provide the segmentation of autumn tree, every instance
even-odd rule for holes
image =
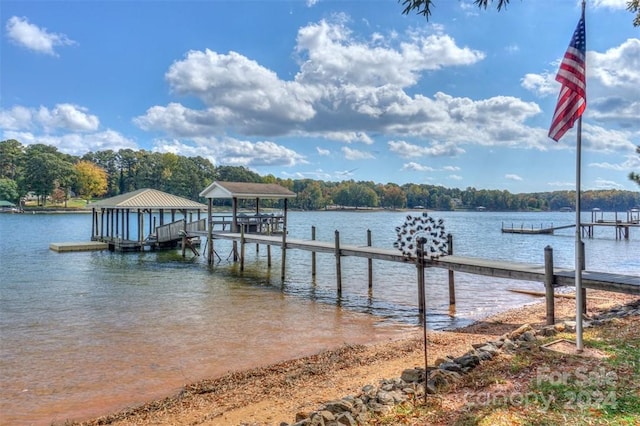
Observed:
[[[74,166],[76,173],[75,190],[79,196],[88,200],[94,197],[99,197],[106,194],[108,186],[107,172],[102,168],[94,163],[82,160],[78,162]]]

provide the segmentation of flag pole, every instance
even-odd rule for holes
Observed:
[[[576,312],[576,353],[583,353],[583,318],[584,296],[582,288],[582,267],[584,264],[584,257],[583,244],[581,238],[581,157],[582,125],[582,115],[579,116],[577,125],[576,146],[576,188],[575,201],[576,207],[575,246],[575,270]],[[582,0],[582,17],[584,18],[585,14],[586,0]],[[586,82],[586,49],[585,51],[584,66],[585,80]]]
[[[582,266],[584,263],[584,255],[581,237],[581,218],[580,216],[581,210],[581,143],[582,117],[579,117],[577,125],[576,162],[576,195],[575,204],[576,208],[575,245],[575,264],[576,318],[576,349],[577,353],[582,353],[583,349],[583,325],[582,321],[583,317],[583,308],[584,304],[583,300],[582,281]]]

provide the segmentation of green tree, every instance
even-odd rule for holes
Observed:
[[[20,196],[18,190],[18,186],[16,182],[12,179],[4,178],[0,178],[0,200],[4,200],[16,203]]]
[[[24,148],[20,142],[14,139],[11,139],[0,142],[0,178],[4,178],[15,179],[24,157]]]
[[[219,166],[216,170],[217,180],[231,182],[245,182],[262,183],[262,179],[261,176],[243,166]]]
[[[24,179],[25,187],[28,191],[34,191],[39,198],[39,204],[46,205],[46,198],[53,193],[54,189],[61,188],[67,193],[75,177],[75,172],[72,162],[68,161],[69,156],[59,153],[55,147],[39,144],[27,146],[25,153]]]
[[[428,19],[431,14],[431,9],[435,4],[434,0],[399,0],[404,7],[402,14],[409,14],[414,12],[423,16]],[[640,26],[640,0],[629,0],[627,3],[627,10],[632,13],[635,13],[635,17],[633,23],[634,26]],[[474,2],[478,7],[487,9],[488,3],[493,3],[493,0],[474,0]],[[499,11],[506,7],[509,4],[510,0],[497,0],[497,8]]]

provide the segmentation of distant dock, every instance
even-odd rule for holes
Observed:
[[[501,233],[524,234],[553,234],[557,230],[571,228],[575,227],[575,224],[566,225],[554,227],[552,224],[550,227],[545,227],[541,225],[539,228],[535,228],[532,224],[531,227],[525,227],[524,224],[519,227],[505,227],[503,222],[501,229]]]

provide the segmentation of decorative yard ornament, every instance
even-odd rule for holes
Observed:
[[[397,239],[393,246],[397,248],[409,259],[415,258],[420,238],[424,244],[424,256],[432,259],[436,259],[443,255],[448,255],[448,242],[443,219],[436,220],[429,216],[426,211],[418,216],[407,215],[404,225],[396,227]]]

